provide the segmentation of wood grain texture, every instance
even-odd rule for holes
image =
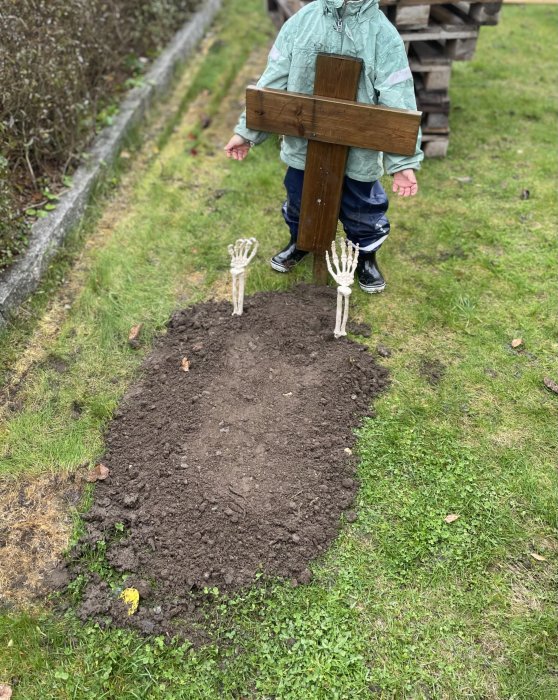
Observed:
[[[346,145],[309,141],[306,159],[305,177],[302,198],[299,230],[297,244],[300,249],[314,251],[314,261],[313,274],[315,284],[325,284],[327,280],[327,272],[323,254],[335,236],[339,214],[348,149]],[[326,96],[349,100],[355,100],[363,61],[341,56],[321,54],[317,56],[314,90],[315,96]]]
[[[397,27],[409,29],[421,29],[428,26],[428,22],[430,14],[430,5],[426,4],[404,5],[398,4],[395,9],[395,24]]]
[[[348,149],[346,146],[309,142],[308,147],[297,244],[298,249],[324,253],[335,236],[340,208]]]
[[[324,252],[315,252],[313,255],[313,278],[314,284],[318,285],[323,286],[327,285],[329,274],[327,267],[325,256]]]
[[[404,155],[414,155],[421,113],[416,111],[396,109],[358,103],[353,101],[249,86],[246,93],[247,105],[246,115],[248,127],[256,130],[300,137],[321,142],[369,149]]]

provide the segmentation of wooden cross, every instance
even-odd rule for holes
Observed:
[[[348,148],[356,147],[404,155],[414,155],[421,116],[421,112],[389,108],[355,102],[362,65],[362,60],[345,56],[329,54],[317,54],[314,95],[248,86],[246,96],[247,127],[257,130],[307,138],[308,144],[297,247],[314,253],[314,282],[324,284],[328,281],[324,253],[335,237],[339,215]]]

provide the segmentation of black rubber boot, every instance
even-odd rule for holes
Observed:
[[[291,239],[288,245],[271,259],[271,267],[275,270],[282,273],[286,273],[291,271],[293,267],[297,265],[307,254],[307,252],[296,248],[296,241]]]
[[[377,293],[382,292],[385,288],[385,281],[381,272],[377,265],[376,258],[376,251],[365,253],[360,253],[356,271],[360,288],[367,293]]]

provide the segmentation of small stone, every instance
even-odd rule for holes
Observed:
[[[139,495],[136,493],[132,493],[125,496],[124,495],[123,503],[125,507],[130,508],[137,506],[139,498]]]
[[[294,533],[293,535],[292,533],[291,539],[293,542],[298,543],[300,542],[300,537],[298,534]]]
[[[357,514],[353,511],[347,511],[345,514],[345,518],[347,522],[352,523],[356,521],[357,519]]]
[[[151,593],[151,584],[147,581],[142,579],[137,582],[135,586],[139,593],[141,599],[145,599],[149,597]]]
[[[154,633],[155,625],[152,621],[148,620],[138,620],[137,624],[140,630],[146,634],[150,634]]]
[[[45,575],[44,579],[44,583],[47,588],[56,590],[60,590],[66,587],[70,583],[71,577],[69,572],[61,561],[55,568]]]
[[[312,580],[313,579],[313,575],[310,569],[306,568],[300,572],[297,577],[298,582],[302,584],[308,585]]]
[[[342,486],[347,489],[352,489],[354,485],[354,480],[348,477],[342,480]]]
[[[392,350],[384,345],[380,344],[378,344],[377,349],[377,353],[382,357],[387,358],[391,357],[392,353]]]

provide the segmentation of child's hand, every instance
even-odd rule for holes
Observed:
[[[408,169],[394,173],[394,175],[392,188],[393,192],[405,197],[417,195],[418,190],[418,186],[414,171],[413,169]]]
[[[241,161],[245,159],[250,149],[250,144],[242,136],[235,134],[233,136],[227,144],[224,149],[228,158],[232,158]]]

